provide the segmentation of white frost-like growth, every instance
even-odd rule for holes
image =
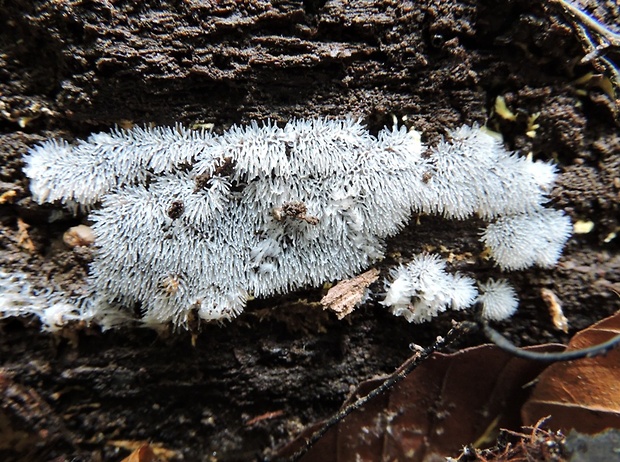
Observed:
[[[536,265],[543,267],[552,267],[558,260],[564,246],[571,234],[572,226],[569,218],[559,211],[542,208],[532,212],[498,218],[495,222],[491,223],[484,232],[481,239],[490,250],[495,260],[502,269],[517,270]]]
[[[505,150],[499,140],[478,128],[464,126],[450,133],[449,139],[441,142],[424,158],[424,166],[427,173],[419,187],[424,193],[422,208],[424,212],[441,214],[449,218],[465,218],[476,214],[485,220],[506,215],[535,211],[546,201],[546,195],[550,192],[556,176],[555,166],[549,164],[518,156]]]
[[[118,131],[110,135],[96,135],[74,147],[53,141],[34,148],[26,158],[26,173],[31,179],[32,196],[40,202],[55,200],[90,205],[101,199],[101,208],[92,214],[97,250],[91,269],[91,283],[99,301],[142,306],[147,324],[171,321],[184,325],[192,308],[204,319],[230,318],[242,311],[248,296],[264,296],[355,274],[383,255],[383,238],[397,232],[407,220],[416,197],[407,184],[421,174],[419,160],[423,148],[418,135],[403,128],[383,131],[375,138],[360,124],[352,119],[333,121],[320,119],[307,121],[293,121],[281,128],[271,124],[234,127],[219,137],[180,128]]]
[[[382,304],[388,306],[394,315],[405,317],[409,322],[422,323],[430,320],[448,308],[460,310],[470,307],[475,301],[477,294],[474,280],[459,274],[452,275],[446,272],[445,263],[438,255],[421,254],[414,257],[412,261],[406,265],[393,269],[390,275],[393,282],[386,282],[387,294]]]
[[[80,140],[77,145],[71,145],[65,141],[50,140],[33,148],[25,158],[26,166],[23,171],[29,177],[33,199],[39,203],[59,201],[72,209],[77,205],[87,208],[101,200],[104,195],[115,188],[146,181],[151,174],[168,174],[206,152],[213,138],[209,132],[192,130],[179,126],[174,127],[144,128],[137,127],[131,130],[115,130],[111,133],[100,133],[91,135],[86,141]]]
[[[74,145],[51,140],[31,149],[25,160],[33,198],[38,202],[60,202],[73,209],[100,207],[91,214],[97,247],[89,278],[94,296],[87,304],[94,313],[101,307],[138,304],[144,311],[144,322],[185,324],[194,309],[203,320],[229,318],[241,312],[249,296],[265,296],[351,276],[383,256],[385,238],[398,232],[413,212],[435,213],[458,219],[475,215],[494,221],[485,241],[503,267],[521,267],[525,264],[553,264],[566,237],[537,241],[536,256],[518,265],[506,263],[512,242],[502,243],[493,238],[502,223],[514,222],[523,216],[538,216],[555,176],[554,167],[510,154],[494,139],[477,128],[464,127],[451,133],[448,139],[424,154],[418,133],[399,128],[382,130],[375,138],[356,120],[294,120],[282,127],[254,123],[246,127],[234,126],[220,136],[184,128],[139,128],[95,135]],[[472,292],[470,280],[435,271],[446,285],[443,292],[433,292],[431,283],[420,292],[410,293],[428,306],[409,315],[412,320],[423,320],[450,304],[457,308],[469,305]],[[507,240],[523,235],[521,227],[511,234],[504,225]],[[560,212],[547,211],[559,221],[568,222]],[[433,259],[427,256],[425,265],[432,269]],[[556,223],[537,221],[541,228]]]
[[[477,300],[482,305],[482,317],[486,319],[497,321],[505,320],[510,317],[516,312],[519,302],[514,288],[505,280],[496,280],[490,279],[485,283],[479,283],[480,294]]]

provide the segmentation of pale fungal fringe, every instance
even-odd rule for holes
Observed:
[[[133,322],[127,311],[107,303],[91,294],[77,297],[68,297],[51,289],[39,290],[34,287],[25,273],[17,272],[8,273],[0,269],[0,318],[35,316],[40,322],[43,331],[57,332],[70,322],[82,322],[88,324],[97,324],[103,331]]]
[[[74,145],[51,140],[29,150],[24,171],[30,179],[32,195],[37,202],[59,202],[71,207],[96,207],[90,216],[97,242],[89,280],[97,299],[92,306],[141,304],[147,322],[185,324],[195,309],[202,319],[227,319],[241,313],[249,296],[267,296],[354,275],[384,256],[384,239],[400,231],[413,212],[433,213],[460,220],[475,215],[492,222],[483,238],[502,268],[554,264],[568,235],[565,228],[568,220],[562,213],[542,208],[556,175],[554,166],[508,153],[499,142],[476,127],[463,127],[451,132],[445,140],[422,156],[424,149],[417,132],[395,127],[381,131],[375,138],[354,118],[293,120],[281,128],[272,123],[234,126],[220,135],[183,128],[136,128],[97,134]],[[407,316],[420,321],[447,307],[459,309],[471,302],[471,279],[443,274],[446,284],[454,286],[445,294],[420,293],[418,298],[429,306]],[[506,236],[521,245],[528,235],[535,243],[535,255],[517,263],[508,255],[515,242],[499,242],[497,237]]]

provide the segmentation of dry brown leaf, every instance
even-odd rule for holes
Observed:
[[[484,345],[448,355],[435,353],[389,392],[376,397],[359,410],[353,412],[321,438],[302,460],[331,462],[399,460],[420,461],[441,457],[457,455],[462,446],[479,440],[481,436],[494,436],[499,428],[518,428],[520,424],[519,411],[528,391],[525,386],[545,368],[547,364],[516,358],[492,345]],[[319,424],[307,430],[278,455],[282,457],[289,456],[302,446],[302,441],[319,428]],[[350,402],[376,388],[384,379],[363,382]],[[535,347],[534,351],[558,351],[564,347],[557,345],[547,345]]]
[[[182,454],[166,448],[160,443],[150,443],[145,441],[133,440],[111,440],[107,442],[108,445],[132,451],[130,455],[120,462],[164,462],[170,460],[174,460],[182,458]]]
[[[373,268],[353,278],[341,281],[331,288],[321,301],[324,309],[328,309],[332,311],[337,315],[338,319],[342,319],[353,311],[357,305],[361,303],[365,296],[367,288],[378,279],[379,273],[379,269]]]
[[[551,415],[548,426],[566,431],[572,428],[582,433],[597,433],[608,427],[620,428],[620,349],[617,348],[603,356],[553,364],[541,374],[532,395],[522,408],[524,424],[530,425],[542,416]],[[576,334],[569,343],[568,350],[580,349],[603,343],[620,333],[620,312]]]
[[[148,444],[144,444],[133,451],[128,457],[124,458],[121,462],[156,462],[157,460],[156,456],[151,448]]]

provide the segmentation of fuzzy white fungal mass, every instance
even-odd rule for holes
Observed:
[[[394,281],[389,283],[386,298],[382,303],[390,307],[390,311],[395,315],[404,317],[410,322],[420,323],[428,321],[433,317],[449,308],[459,310],[470,307],[476,299],[477,293],[474,280],[459,274],[453,275],[445,272],[445,262],[436,255],[421,254],[417,256],[407,265],[392,270],[391,275]]]
[[[523,269],[535,265],[543,267],[551,267],[556,263],[560,256],[565,243],[572,231],[572,225],[565,215],[559,211],[540,207],[538,210],[528,213],[502,217],[489,225],[483,234],[482,240],[490,250],[501,269],[516,270]]]
[[[477,300],[482,306],[482,316],[486,319],[494,320],[498,321],[506,319],[512,316],[517,309],[518,305],[518,300],[514,288],[505,280],[496,280],[491,279],[484,283],[478,284],[481,292]]]
[[[117,130],[109,134],[97,134],[74,145],[51,140],[32,149],[26,157],[25,173],[30,179],[33,198],[39,202],[60,202],[74,210],[96,208],[93,214],[96,251],[90,277],[93,296],[88,306],[141,305],[146,323],[186,323],[193,308],[203,320],[230,318],[242,311],[248,296],[265,296],[351,276],[383,256],[385,238],[396,233],[404,225],[412,212],[441,214],[458,220],[474,215],[496,221],[483,237],[500,265],[506,268],[554,264],[567,237],[568,219],[561,213],[542,208],[555,177],[555,167],[507,153],[498,141],[477,128],[464,127],[451,133],[449,139],[424,154],[418,133],[401,128],[383,130],[375,137],[353,119],[335,120],[293,120],[281,128],[271,124],[232,128],[219,136],[180,127],[148,129]],[[421,287],[407,288],[429,312],[471,304],[470,279],[450,276],[437,269],[442,283],[454,286],[439,292],[420,275]],[[388,295],[386,302],[405,315],[399,296]],[[527,246],[530,256],[515,263],[512,254]],[[556,221],[526,220],[550,212]],[[430,317],[419,310],[408,316],[421,321]],[[521,237],[528,235],[538,244],[530,249]],[[556,225],[559,220],[561,230],[536,228]]]

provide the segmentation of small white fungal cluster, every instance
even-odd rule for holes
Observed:
[[[572,225],[566,216],[560,211],[542,208],[530,212],[501,217],[487,227],[482,236],[482,240],[491,251],[495,260],[502,269],[513,270],[518,270],[537,265],[543,267],[552,267],[559,259],[562,249],[572,230]]]
[[[514,314],[518,307],[518,301],[516,293],[513,287],[505,279],[497,280],[490,279],[485,283],[479,284],[480,294],[477,300],[482,305],[482,316],[487,319],[499,321],[509,318]]]
[[[561,212],[543,207],[555,180],[556,172],[553,165],[518,156],[506,151],[498,140],[478,128],[463,127],[450,134],[451,141],[444,141],[432,149],[425,161],[427,171],[431,173],[428,180],[431,192],[421,210],[427,213],[435,212],[450,218],[462,219],[474,215],[491,222],[482,235],[482,240],[501,269],[517,270],[532,266],[551,267],[556,263],[572,230],[570,219]]]
[[[382,304],[389,307],[391,313],[397,316],[402,316],[410,322],[419,323],[426,322],[448,309],[461,310],[468,308],[478,302],[482,307],[482,318],[499,321],[512,316],[518,307],[516,292],[506,280],[495,281],[491,279],[484,283],[479,283],[480,294],[476,288],[474,279],[458,274],[451,274],[446,271],[446,262],[437,255],[418,254],[407,264],[394,269],[390,273],[391,281],[385,281],[387,292]]]
[[[33,198],[38,202],[61,202],[71,209],[91,209],[96,250],[90,277],[93,297],[88,306],[140,306],[144,313],[143,322],[186,324],[193,309],[205,320],[230,318],[242,311],[248,296],[266,296],[353,275],[383,256],[385,238],[398,232],[413,212],[438,214],[459,220],[476,214],[491,223],[482,238],[501,268],[521,268],[532,265],[554,265],[569,234],[570,222],[562,213],[542,207],[555,178],[554,166],[507,153],[499,142],[478,128],[463,127],[451,133],[448,140],[425,152],[418,133],[404,128],[383,129],[375,138],[356,120],[294,120],[281,127],[271,124],[234,127],[220,135],[183,128],[138,128],[94,135],[74,145],[51,140],[31,149],[25,160]],[[425,256],[417,264],[433,272],[431,277],[418,270],[417,285],[393,292],[384,303],[412,320],[425,320],[449,306],[458,309],[471,305],[475,290],[469,278],[448,275],[435,257]],[[424,310],[409,312],[403,299],[409,293]],[[445,286],[440,290],[432,287],[433,277]]]
[[[448,308],[459,310],[468,308],[475,302],[477,295],[474,280],[459,274],[452,275],[445,271],[445,262],[437,255],[422,254],[415,257],[409,264],[394,269],[390,272],[393,282],[389,283],[386,296],[382,304],[390,307],[390,311],[395,315],[404,317],[410,322],[420,323],[428,321]]]

